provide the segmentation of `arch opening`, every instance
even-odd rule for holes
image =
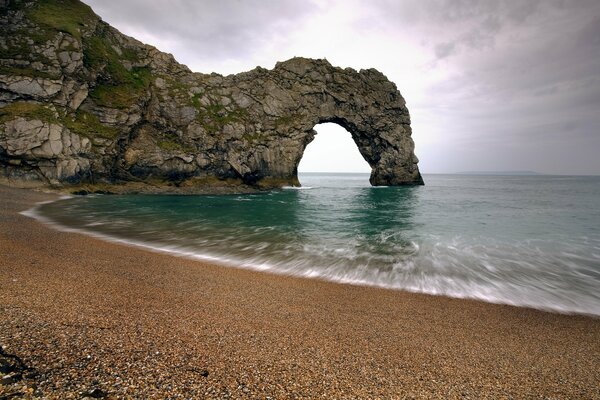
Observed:
[[[298,177],[301,184],[306,180],[308,175],[320,173],[331,174],[364,174],[363,178],[365,184],[369,185],[369,175],[371,172],[371,167],[361,154],[357,145],[349,131],[337,123],[331,122],[318,123],[314,128],[316,134],[313,140],[306,146],[299,164],[298,165]]]

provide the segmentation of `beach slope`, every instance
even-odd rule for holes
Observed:
[[[80,234],[60,232],[18,213],[56,195],[0,186],[0,341],[4,353],[20,357],[22,378],[0,386],[0,396],[19,392],[21,398],[36,393],[52,398],[80,398],[84,395],[129,398],[302,398],[600,398],[600,318],[555,314],[530,309],[268,274],[198,262],[99,240]]]

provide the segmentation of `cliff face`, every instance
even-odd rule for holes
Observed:
[[[248,72],[228,76],[194,73],[167,54],[124,35],[104,22],[86,5],[76,0],[48,0],[26,1],[0,0],[0,173],[5,181],[17,184],[65,185],[135,183],[136,187],[200,188],[228,184],[235,186],[272,187],[298,184],[297,167],[306,146],[314,137],[314,125],[323,122],[335,122],[349,131],[363,156],[372,167],[371,181],[373,185],[422,184],[411,138],[410,117],[403,98],[393,83],[375,69],[357,71],[333,67],[327,61],[296,58],[277,64],[273,70],[258,68]]]

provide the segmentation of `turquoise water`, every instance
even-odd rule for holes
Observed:
[[[561,311],[600,315],[600,177],[425,175],[426,187],[369,187],[368,174],[306,174],[299,177],[304,186],[259,194],[207,196],[98,195],[72,198],[38,206],[32,213],[59,226],[193,257],[215,260],[244,267],[350,283],[371,285]]]

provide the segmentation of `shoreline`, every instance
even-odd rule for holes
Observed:
[[[351,285],[221,266],[108,242],[82,234],[56,231],[19,212],[55,195],[0,186],[0,249],[3,255],[0,285],[0,344],[36,371],[36,377],[24,378],[46,396],[68,397],[98,389],[110,397],[159,398],[176,393],[194,397],[220,398],[226,395],[233,397],[355,397],[482,398],[515,397],[600,398],[597,383],[600,379],[600,319],[588,316],[551,313],[532,309],[367,286]]]
[[[566,310],[555,306],[537,306],[513,303],[501,300],[496,300],[474,296],[467,296],[451,295],[420,290],[412,290],[404,288],[365,281],[345,279],[335,279],[326,275],[306,275],[279,270],[268,264],[258,264],[245,262],[239,259],[225,258],[213,255],[196,253],[166,246],[162,247],[151,243],[127,238],[121,238],[92,230],[70,227],[53,221],[39,214],[36,210],[40,205],[72,198],[77,195],[68,195],[57,193],[58,198],[37,203],[31,208],[20,212],[20,214],[33,219],[57,231],[85,235],[100,240],[122,246],[132,246],[143,250],[186,259],[203,263],[212,263],[218,266],[226,268],[243,269],[262,273],[306,279],[313,279],[336,284],[376,288],[418,294],[484,302],[489,304],[504,305],[566,315],[578,315],[596,318],[600,318],[600,314],[588,313],[581,311]]]

